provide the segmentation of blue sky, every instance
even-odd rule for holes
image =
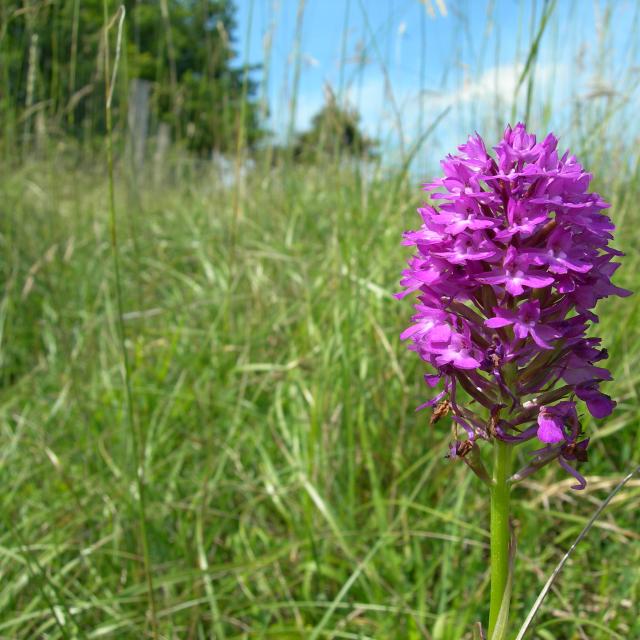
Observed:
[[[447,152],[475,128],[491,136],[515,115],[521,119],[525,113],[526,85],[521,88],[514,106],[515,89],[546,3],[542,0],[307,0],[303,15],[300,48],[300,74],[294,128],[303,130],[323,103],[326,86],[359,110],[366,132],[380,139],[390,158],[412,145],[432,122],[442,117],[427,143],[431,153]],[[530,126],[546,126],[572,137],[577,112],[598,121],[598,113],[618,99],[621,112],[636,113],[639,59],[638,0],[558,0],[541,42],[535,70]],[[266,90],[271,115],[270,126],[281,139],[285,137],[290,120],[294,78],[295,37],[298,0],[239,0],[237,46],[240,58],[266,66]],[[270,39],[272,44],[267,59],[264,44]]]

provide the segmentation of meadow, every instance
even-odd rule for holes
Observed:
[[[133,171],[116,138],[112,208],[105,150],[89,157],[63,142],[14,161],[6,152],[0,177],[1,296],[0,301],[0,519],[0,638],[378,639],[470,640],[473,623],[486,618],[488,597],[488,495],[464,465],[445,459],[452,434],[446,422],[430,427],[428,411],[414,411],[430,395],[422,380],[425,366],[398,340],[410,313],[410,304],[393,299],[408,251],[400,246],[401,232],[417,225],[421,177],[406,164],[364,172],[353,163],[259,165],[240,180],[222,181],[210,165],[183,154],[168,160],[161,176]],[[597,334],[604,338],[614,379],[605,390],[619,402],[615,413],[601,425],[585,416],[592,437],[585,492],[571,492],[572,479],[551,467],[515,489],[514,514],[518,540],[518,563],[511,619],[520,623],[557,562],[613,487],[639,462],[640,296],[601,302]],[[640,478],[633,478],[609,506],[563,570],[528,637],[542,640],[640,639]],[[596,177],[593,187],[612,203],[611,215],[618,228],[615,246],[627,253],[615,283],[640,290],[640,159],[635,142],[592,133],[624,130],[624,121],[611,108],[604,119],[596,109],[571,129],[574,150]],[[118,274],[114,271],[112,212],[116,218]]]

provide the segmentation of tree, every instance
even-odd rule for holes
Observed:
[[[299,160],[316,161],[324,156],[339,155],[361,158],[371,158],[375,156],[377,141],[368,137],[365,133],[361,131],[360,116],[356,110],[348,106],[339,106],[332,89],[325,87],[325,104],[322,108],[312,119],[311,126],[309,130],[298,135],[293,147],[294,157]]]
[[[251,147],[262,137],[256,100],[257,84],[252,75],[256,68],[240,68],[233,66],[236,23],[234,5],[228,0],[174,0],[165,3],[167,10],[158,22],[157,0],[137,0],[134,4],[133,32],[129,42],[129,58],[135,76],[153,81],[156,88],[154,93],[155,105],[159,118],[170,123],[187,141],[192,150],[209,152],[212,148],[222,152],[235,149],[240,126],[245,144]]]
[[[253,147],[263,134],[258,117],[256,69],[235,66],[235,7],[231,0],[125,0],[126,14],[123,50],[119,76],[121,85],[114,95],[116,112],[126,107],[126,78],[141,78],[152,82],[151,101],[153,119],[170,123],[176,136],[186,141],[189,148],[198,152],[234,150],[241,131],[244,144]],[[104,133],[104,20],[103,0],[59,0],[55,2],[32,0],[5,0],[0,11],[0,55],[3,59],[2,116],[13,115],[13,121],[24,121],[36,109],[44,110],[50,123],[61,132],[78,136]],[[111,2],[113,11],[118,4]]]

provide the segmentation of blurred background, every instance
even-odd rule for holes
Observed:
[[[631,0],[130,0],[1,0],[0,5],[0,469],[4,490],[0,499],[0,638],[347,638],[459,640],[470,637],[474,621],[486,618],[488,597],[488,502],[484,486],[446,458],[450,427],[414,411],[431,393],[421,380],[425,368],[397,339],[413,309],[392,297],[408,254],[400,245],[401,231],[419,226],[420,184],[439,172],[438,161],[476,130],[495,145],[506,124],[522,120],[541,138],[552,130],[594,175],[594,187],[612,204],[617,248],[627,251],[616,284],[638,291],[640,1]],[[591,459],[581,467],[590,484],[581,494],[569,491],[571,480],[549,468],[515,491],[519,562],[512,620],[522,621],[550,572],[604,497],[638,460],[639,306],[636,297],[602,302],[595,334],[603,336],[615,379],[606,389],[620,404],[603,425],[584,417],[593,442]],[[640,480],[631,480],[565,568],[529,637],[546,640],[640,638],[637,610],[640,585]]]
[[[630,0],[609,3],[572,0],[448,2],[444,0],[292,2],[204,0],[146,2],[138,0],[122,4],[126,14],[121,25],[119,6],[81,0],[2,3],[2,84],[3,148],[7,158],[31,153],[54,142],[75,153],[99,151],[105,130],[105,66],[119,65],[112,79],[114,134],[117,141],[129,139],[136,164],[166,163],[169,149],[221,161],[240,150],[279,158],[287,149],[299,157],[334,151],[379,159],[387,168],[404,163],[409,155],[418,171],[437,169],[435,161],[476,129],[494,137],[510,120],[523,119],[569,138],[566,142],[592,147],[595,140],[633,145],[639,130],[632,117],[638,84],[638,6]],[[112,60],[104,59],[109,46]]]

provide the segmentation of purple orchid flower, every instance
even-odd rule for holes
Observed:
[[[565,429],[565,424],[575,425],[578,420],[577,414],[574,402],[563,401],[551,407],[541,406],[537,421],[538,425],[536,434],[539,440],[548,444],[553,444],[567,440]]]
[[[485,325],[491,328],[498,328],[513,325],[515,336],[520,339],[526,339],[529,335],[537,345],[544,349],[550,349],[554,348],[547,342],[556,338],[560,337],[560,333],[551,327],[545,325],[540,322],[540,303],[536,300],[523,303],[516,311],[499,308],[494,308],[495,316],[485,321]]]
[[[521,295],[525,291],[525,287],[534,289],[547,287],[554,283],[554,278],[535,268],[527,254],[519,255],[517,249],[513,246],[509,246],[504,257],[503,267],[477,276],[476,280],[482,284],[499,285],[503,284],[507,292],[513,296]]]
[[[555,459],[577,479],[576,489],[584,487],[584,479],[573,466],[585,460],[588,439],[578,440],[582,432],[576,402],[584,402],[594,419],[605,418],[617,405],[599,386],[612,376],[600,363],[608,357],[598,338],[585,337],[590,326],[599,320],[594,310],[598,301],[609,296],[628,296],[630,292],[611,283],[621,253],[609,246],[615,226],[603,212],[609,205],[600,195],[588,191],[592,177],[569,152],[559,155],[557,138],[551,133],[540,142],[520,124],[507,128],[492,155],[478,133],[441,162],[444,175],[423,185],[431,200],[420,207],[421,228],[405,232],[403,243],[417,249],[402,277],[400,298],[417,291],[419,299],[411,325],[400,335],[418,355],[437,371],[426,380],[432,385],[444,379],[444,390],[424,407],[448,398],[454,423],[464,428],[475,450],[482,440],[500,439],[514,444],[539,439],[545,446],[535,456],[525,475]],[[456,439],[451,458],[470,447]],[[467,393],[472,405],[456,399],[458,385]]]

